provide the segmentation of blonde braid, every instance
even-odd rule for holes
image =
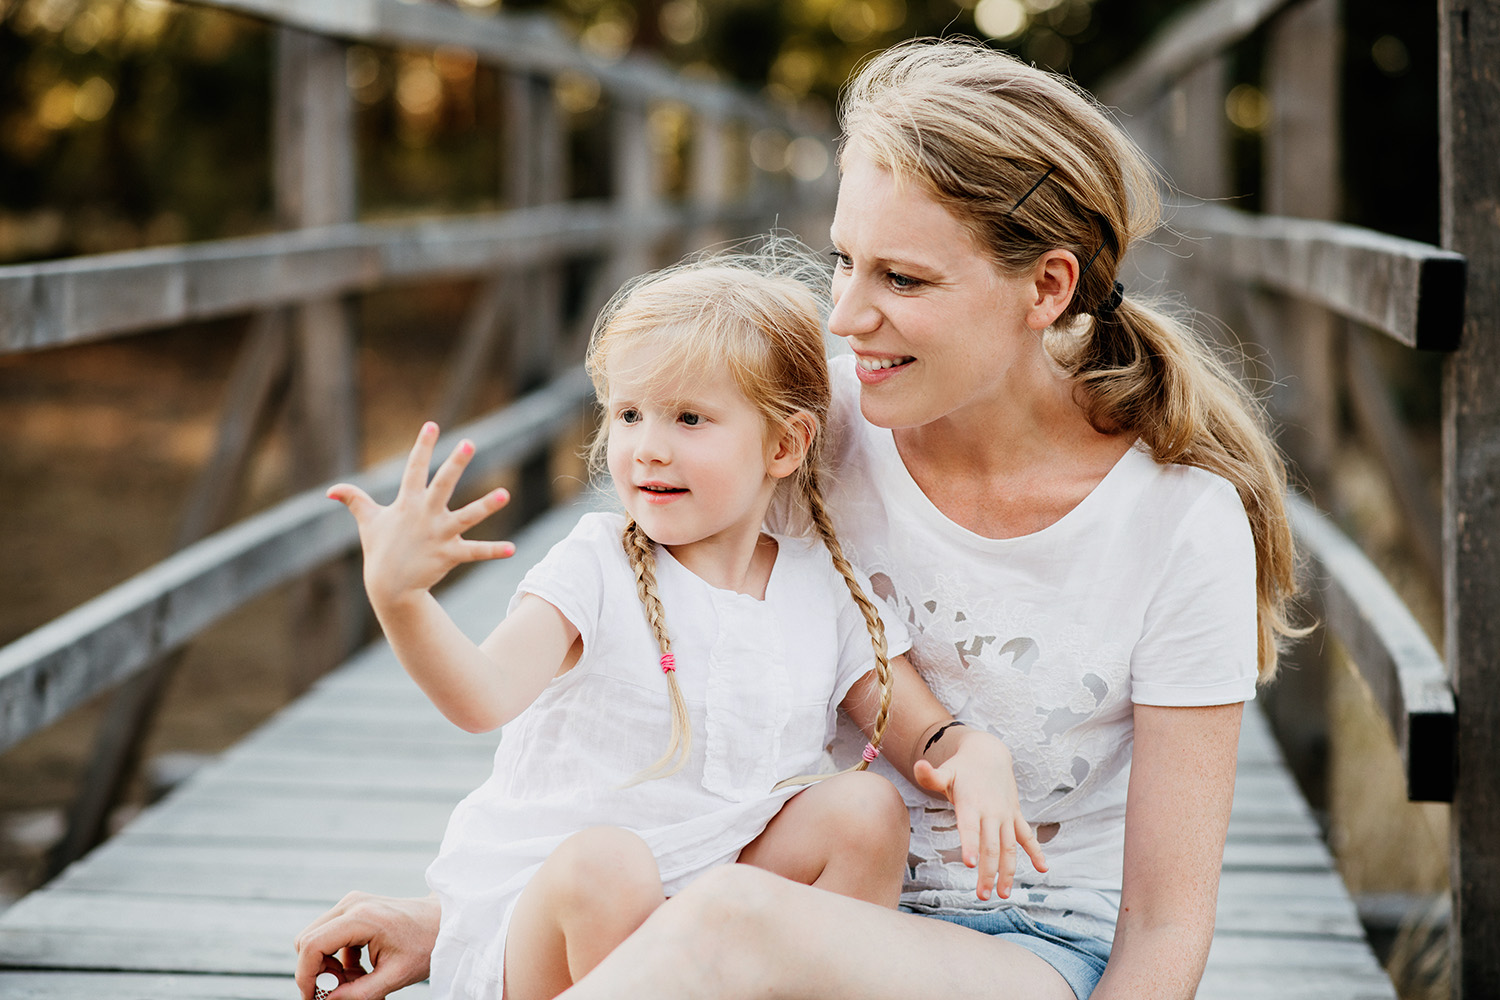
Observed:
[[[834,566],[843,578],[856,605],[864,618],[870,637],[875,659],[875,671],[881,694],[870,744],[876,751],[880,749],[888,722],[893,695],[893,682],[884,627],[876,607],[868,596],[845,555],[834,531],[818,482],[815,462],[810,462],[804,467],[803,482],[804,494],[812,524],[828,550]],[[799,775],[776,784],[777,789],[790,785],[810,783],[832,775]],[[867,757],[845,771],[861,771],[868,768],[870,761]]]
[[[656,591],[654,547],[651,540],[632,519],[623,531],[622,543],[636,578],[637,591],[644,608],[647,620],[664,657],[671,654],[670,639],[666,627],[664,610]],[[686,703],[673,670],[665,670],[670,695],[673,729],[666,752],[653,764],[628,781],[627,786],[671,775],[681,769],[688,760],[691,747],[691,727]]]

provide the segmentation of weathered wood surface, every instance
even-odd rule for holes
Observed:
[[[423,876],[453,804],[487,776],[496,736],[470,736],[445,721],[403,674],[385,646],[369,648],[48,886],[0,915],[0,995],[55,1000],[109,997],[291,998],[292,939],[300,928],[351,888],[394,894],[422,894]],[[1343,1000],[1392,1000],[1394,994],[1363,940],[1355,910],[1258,711],[1252,705],[1246,716],[1215,940],[1200,997],[1209,1000],[1332,998]],[[443,602],[471,635],[486,633],[527,566],[570,528],[583,506],[576,504],[550,513],[519,536],[517,557],[479,567],[443,594]],[[400,996],[425,996],[421,986]]]
[[[316,487],[189,547],[70,612],[0,649],[0,751],[50,722],[91,695],[125,679],[253,597],[358,545],[353,520]],[[437,452],[444,455],[462,435],[475,442],[470,476],[482,476],[520,460],[557,434],[559,426],[577,418],[593,387],[580,367],[506,408],[446,435]],[[401,456],[351,479],[380,500],[394,495],[405,459]]]
[[[1444,663],[1419,623],[1368,558],[1323,515],[1302,499],[1292,497],[1287,508],[1294,531],[1311,564],[1311,590],[1321,606],[1324,624],[1345,646],[1391,726],[1406,769],[1408,799],[1416,801],[1449,801],[1453,795],[1456,706]]]
[[[767,223],[776,212],[797,211],[795,199],[788,196],[774,203],[736,203],[716,208],[658,206],[652,213],[625,212],[602,201],[579,201],[455,218],[321,226],[281,233],[80,257],[51,262],[0,267],[0,354],[86,341],[123,333],[283,305],[421,279],[470,276],[546,262],[595,249],[630,233],[642,238],[709,223],[739,225]]]
[[[1445,628],[1448,667],[1461,709],[1457,745],[1457,780],[1451,821],[1455,997],[1465,1000],[1500,997],[1500,746],[1500,527],[1500,289],[1500,173],[1494,166],[1500,131],[1500,4],[1493,0],[1439,0],[1438,7],[1441,222],[1443,246],[1467,255],[1473,269],[1460,349],[1444,362],[1443,388]]]

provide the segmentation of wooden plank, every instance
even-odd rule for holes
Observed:
[[[0,751],[54,720],[86,698],[132,674],[255,596],[358,544],[353,520],[315,488],[201,541],[0,649]],[[442,455],[463,435],[476,443],[471,475],[479,476],[511,464],[545,441],[592,395],[592,386],[580,367],[505,409],[448,434],[437,448]],[[401,456],[353,479],[379,498],[394,494],[405,459]]]
[[[112,1000],[288,1000],[296,995],[290,975],[246,976],[220,975],[178,975],[147,973],[29,971],[25,972],[0,970],[0,995],[10,1000],[78,1000],[82,998],[108,998]],[[431,994],[428,985],[424,983],[390,994],[391,1000],[425,1000]]]
[[[1452,351],[1457,345],[1463,313],[1466,266],[1463,254],[1346,224],[1313,220],[1253,215],[1213,204],[1180,209],[1173,217],[1172,226],[1196,246],[1195,254],[1181,265],[1191,271],[1208,271],[1218,279],[1236,282],[1258,282],[1366,325],[1412,348]]]
[[[1147,105],[1195,67],[1248,37],[1295,0],[1203,0],[1186,8],[1168,20],[1138,53],[1098,87],[1101,98],[1107,103],[1133,112]]]
[[[321,226],[296,231],[71,258],[58,261],[0,267],[0,354],[75,343],[157,327],[274,307],[332,295],[371,290],[393,282],[477,275],[597,249],[631,228],[657,235],[704,221],[701,214],[687,208],[658,206],[650,215],[627,215],[607,202],[583,201],[462,217]],[[755,223],[769,210],[767,205],[740,203],[724,206],[712,219],[731,225]]]
[[[1325,624],[1346,648],[1392,728],[1405,765],[1408,797],[1415,801],[1448,801],[1453,794],[1455,705],[1444,664],[1419,624],[1368,558],[1323,515],[1300,497],[1288,497],[1288,514],[1297,537],[1314,568],[1312,585],[1322,606]]]
[[[468,14],[450,5],[405,3],[400,0],[341,0],[337,3],[307,3],[302,0],[189,0],[199,4],[231,10],[323,34],[394,48],[453,46],[474,51],[483,62],[550,76],[566,70],[593,76],[609,91],[629,95],[668,98],[757,121],[778,121],[782,116],[748,92],[719,84],[683,78],[660,61],[634,57],[615,61],[587,54],[569,40],[553,17],[508,13]]]
[[[1494,163],[1500,132],[1500,3],[1439,0],[1439,100],[1442,245],[1467,255],[1473,270],[1460,350],[1445,360],[1443,382],[1445,629],[1448,668],[1461,709],[1457,738],[1457,778],[1451,819],[1455,997],[1470,1000],[1500,996],[1500,804],[1500,679],[1495,674],[1500,652],[1500,450],[1500,222],[1500,175]]]

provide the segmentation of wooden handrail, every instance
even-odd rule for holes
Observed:
[[[1328,518],[1300,496],[1288,497],[1288,512],[1296,537],[1311,563],[1310,589],[1322,607],[1323,624],[1340,638],[1390,724],[1405,767],[1408,798],[1414,801],[1452,801],[1456,728],[1455,702],[1443,659],[1409,610],[1371,561]]]
[[[1348,224],[1251,214],[1213,204],[1180,209],[1170,224],[1193,245],[1192,256],[1184,258],[1187,267],[1211,269],[1216,278],[1262,284],[1364,324],[1412,348],[1452,351],[1458,346],[1463,317],[1466,271],[1465,256],[1445,249]]]
[[[341,0],[337,3],[308,3],[297,0],[187,0],[194,4],[229,10],[322,35],[390,47],[428,47],[453,46],[472,50],[481,61],[518,71],[549,75],[571,70],[595,77],[606,91],[635,100],[672,100],[711,114],[728,114],[768,124],[782,124],[782,117],[765,104],[730,86],[697,80],[684,80],[657,61],[634,57],[611,61],[576,48],[550,16],[504,12],[480,14],[465,12],[452,6],[403,2],[399,0]]]
[[[357,547],[357,531],[346,511],[325,497],[321,486],[299,494],[184,549],[99,596],[0,649],[0,752],[45,726],[92,695],[130,677],[226,615],[271,588]],[[447,434],[437,447],[443,455],[462,435],[476,445],[470,475],[479,476],[515,463],[572,426],[569,422],[592,396],[592,386],[580,367],[499,411]],[[390,498],[397,488],[406,459],[400,456],[350,479],[378,499]]]
[[[0,354],[64,345],[176,323],[289,304],[315,297],[369,290],[399,280],[478,275],[504,267],[547,262],[569,254],[604,247],[624,235],[645,240],[686,226],[753,221],[773,211],[768,203],[733,203],[721,206],[654,207],[646,214],[607,202],[567,202],[503,212],[443,219],[334,225],[271,234],[70,258],[52,262],[0,267]]]

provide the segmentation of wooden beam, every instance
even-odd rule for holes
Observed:
[[[310,3],[303,0],[189,0],[200,5],[235,11],[284,25],[339,38],[395,48],[453,46],[473,50],[482,61],[509,69],[549,75],[570,71],[592,75],[612,94],[679,100],[693,106],[758,121],[780,121],[783,117],[750,93],[723,85],[684,78],[659,60],[635,57],[612,61],[584,52],[568,39],[554,17],[511,13],[467,13],[454,6],[439,4],[415,4],[401,0],[340,0],[336,3]]]
[[[1465,294],[1465,257],[1460,253],[1350,225],[1324,221],[1253,215],[1224,207],[1205,205],[1182,209],[1170,220],[1174,229],[1185,236],[1194,254],[1183,266],[1207,270],[1224,280],[1258,282],[1366,325],[1412,348],[1451,351],[1457,346]]]
[[[46,725],[91,696],[127,678],[253,598],[337,556],[353,551],[359,543],[353,520],[316,487],[184,549],[129,580],[0,649],[0,752]],[[588,377],[578,368],[495,414],[448,433],[436,450],[443,455],[464,436],[477,445],[469,474],[476,477],[512,465],[552,439],[593,395]],[[401,456],[351,479],[379,499],[393,497],[405,459]]]
[[[1362,551],[1309,503],[1296,496],[1288,497],[1288,512],[1296,537],[1312,564],[1312,588],[1322,605],[1324,624],[1345,646],[1391,726],[1406,769],[1408,798],[1417,801],[1448,801],[1452,795],[1455,718],[1455,704],[1441,657],[1408,609]]]
[[[1466,1000],[1500,996],[1500,781],[1500,530],[1500,272],[1500,172],[1494,167],[1500,134],[1500,7],[1494,0],[1439,0],[1439,97],[1442,245],[1467,256],[1472,270],[1461,345],[1445,362],[1443,385],[1445,628],[1447,661],[1460,706],[1457,754],[1457,783],[1451,819],[1453,846],[1454,996]]]
[[[291,232],[72,258],[53,262],[0,267],[0,354],[65,345],[157,327],[285,305],[331,295],[370,290],[394,282],[477,275],[604,248],[631,226],[649,235],[704,222],[703,212],[657,205],[648,216],[592,200],[456,218],[323,226]],[[770,205],[741,202],[723,207],[708,218],[729,224],[759,221]]]
[[[1152,38],[1139,54],[1127,61],[1121,69],[1107,78],[1097,90],[1106,103],[1132,111],[1154,102],[1156,98],[1199,65],[1246,38],[1295,0],[1204,0],[1173,16]]]

